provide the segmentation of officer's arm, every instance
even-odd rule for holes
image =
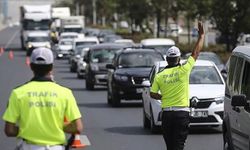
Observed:
[[[151,99],[152,98],[157,100],[161,100],[162,97],[163,96],[158,93],[150,92]]]
[[[79,119],[77,119],[69,123],[66,123],[64,126],[64,132],[73,134],[80,133],[81,133],[83,129],[83,125],[80,117]]]
[[[205,34],[202,22],[198,22],[198,30],[199,36],[194,49],[192,52],[191,56],[196,60],[198,57],[201,50],[203,46]]]
[[[5,122],[5,132],[6,136],[11,137],[16,137],[18,134],[19,129],[16,125],[16,124],[8,122]]]

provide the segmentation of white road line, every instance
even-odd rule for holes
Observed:
[[[8,48],[8,47],[14,39],[16,36],[18,32],[20,32],[18,29],[8,42],[5,46],[5,49]]]

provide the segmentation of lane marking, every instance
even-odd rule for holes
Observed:
[[[8,47],[14,39],[16,36],[18,32],[20,32],[18,29],[10,39],[6,45],[5,44],[5,49],[9,48]]]

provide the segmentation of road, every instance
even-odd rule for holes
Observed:
[[[148,131],[143,129],[142,124],[142,107],[141,102],[124,102],[120,108],[112,108],[106,104],[106,87],[99,87],[93,91],[87,91],[85,88],[85,81],[76,78],[76,74],[69,72],[69,66],[66,60],[55,60],[54,71],[56,82],[72,89],[83,117],[84,126],[84,130],[83,134],[87,135],[92,145],[86,148],[86,150],[162,150],[166,149],[161,134],[152,134]],[[25,52],[19,49],[20,45],[18,27],[13,27],[11,28],[6,28],[0,32],[0,46],[4,46],[6,50],[0,58],[0,112],[1,118],[5,109],[8,101],[8,98],[12,88],[24,83],[33,77],[29,69],[29,67],[25,65]],[[222,135],[219,129],[192,129],[188,137],[185,150],[222,150]],[[16,142],[15,138],[7,138],[4,133],[4,123],[1,119],[0,123],[0,149],[7,150],[13,150]],[[13,59],[9,59],[9,51],[13,51],[14,55]]]

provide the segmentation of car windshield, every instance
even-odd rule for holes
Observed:
[[[41,37],[37,36],[39,37],[28,37],[28,41],[31,42],[48,42],[50,40],[49,37],[39,36]]]
[[[115,53],[118,49],[108,49],[102,48],[104,49],[96,49],[92,51],[90,59],[91,59],[91,62],[102,63],[111,63],[114,57]]]
[[[119,56],[118,65],[120,68],[124,68],[141,67],[152,67],[155,61],[161,61],[163,60],[162,56],[158,53],[152,52],[132,52],[130,53],[123,53],[123,54]]]
[[[143,46],[146,48],[150,48],[158,50],[161,54],[165,55],[167,50],[174,45],[149,45],[147,46]]]
[[[62,41],[61,40],[60,45],[72,45],[73,42],[71,41]]]
[[[79,37],[76,35],[63,35],[62,38],[65,39],[73,39]]]
[[[35,21],[31,20],[25,20],[25,23],[23,24],[24,26],[23,28],[26,30],[49,30],[50,28],[50,20]]]
[[[223,83],[220,76],[218,72],[214,66],[194,66],[194,67],[191,72],[190,79],[190,84],[221,84]]]
[[[81,33],[82,32],[82,28],[65,28],[64,27],[63,32],[72,32]]]
[[[76,47],[81,46],[82,46],[89,45],[87,46],[91,45],[98,44],[94,41],[85,41],[81,42],[76,42]]]

